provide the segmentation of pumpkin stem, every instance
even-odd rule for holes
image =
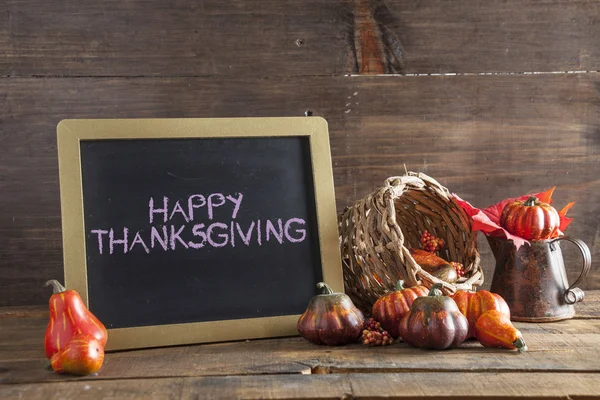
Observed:
[[[398,291],[402,291],[404,288],[404,281],[402,280],[398,280],[395,286],[395,290]]]
[[[46,360],[43,365],[44,365],[44,369],[48,371],[53,371],[53,370],[50,360]]]
[[[430,289],[428,296],[439,296],[443,295],[442,291],[441,290],[443,287],[444,286],[440,283],[435,283]]]
[[[334,293],[332,289],[331,289],[329,285],[323,282],[319,282],[317,285],[317,288],[322,290],[322,294],[332,294]]]
[[[528,348],[523,338],[518,338],[517,340],[512,343],[518,350],[520,352],[524,352],[528,350]]]
[[[537,197],[533,196],[530,196],[524,203],[523,205],[526,206],[535,206],[536,202],[538,202],[538,201]]]
[[[53,294],[61,293],[66,291],[66,288],[62,285],[56,280],[50,280],[45,283],[45,286],[52,286],[53,288]]]

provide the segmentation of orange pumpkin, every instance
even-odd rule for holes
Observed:
[[[550,204],[539,201],[536,197],[532,196],[524,201],[515,201],[507,204],[503,210],[499,222],[502,227],[512,234],[527,240],[538,240],[549,239],[557,236],[559,231],[560,223],[559,213]]]
[[[396,285],[396,290],[379,297],[372,307],[372,314],[375,319],[380,322],[382,327],[394,338],[400,337],[399,325],[400,321],[409,311],[415,299],[422,296],[427,296],[430,290],[423,286],[416,286],[408,288],[403,288],[403,281],[399,280]]]
[[[479,317],[488,310],[496,310],[507,316],[510,320],[510,311],[509,307],[505,301],[500,295],[484,290],[476,292],[458,291],[451,296],[456,303],[460,311],[467,319],[469,323],[469,333],[468,338],[475,337],[474,327]]]

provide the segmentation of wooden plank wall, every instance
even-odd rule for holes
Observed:
[[[49,278],[62,277],[62,256],[55,126],[63,118],[298,116],[310,111],[329,120],[337,204],[340,210],[379,186],[386,177],[408,170],[425,172],[476,206],[485,207],[502,199],[556,186],[555,198],[558,208],[570,201],[578,201],[569,214],[576,219],[566,233],[584,240],[592,250],[593,268],[582,288],[600,288],[600,11],[600,3],[593,0],[506,0],[501,2],[426,0],[249,1],[67,0],[4,0],[0,5],[0,231],[0,306],[46,303],[49,293],[41,286]],[[575,250],[563,246],[571,280],[576,277],[581,261]],[[489,286],[494,260],[484,239],[480,239],[483,262]]]

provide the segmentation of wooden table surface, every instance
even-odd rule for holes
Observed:
[[[46,307],[22,307],[0,308],[0,398],[52,399],[67,398],[239,398],[478,398],[522,398],[600,399],[600,291],[589,291],[584,302],[577,307],[577,316],[570,320],[552,323],[514,323],[522,331],[530,350],[521,354],[515,351],[485,348],[474,342],[467,342],[459,348],[445,351],[425,351],[400,343],[385,347],[368,348],[360,344],[338,347],[317,346],[297,337],[173,347],[108,353],[103,367],[97,375],[83,377],[61,376],[44,369],[43,337],[48,319]]]

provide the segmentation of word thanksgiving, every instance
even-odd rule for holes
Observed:
[[[177,200],[171,207],[168,196],[161,197],[158,201],[151,197],[148,204],[148,216],[150,228],[137,230],[134,234],[127,226],[118,230],[112,229],[92,229],[89,234],[97,236],[97,247],[100,254],[126,253],[138,249],[149,253],[154,250],[171,251],[178,249],[201,249],[207,247],[219,248],[227,246],[233,247],[243,245],[247,246],[273,242],[281,244],[303,242],[306,238],[305,220],[301,218],[277,219],[255,219],[243,224],[236,220],[242,205],[243,193],[226,194],[214,193],[207,196],[196,194],[189,196],[186,201]],[[215,221],[215,210],[220,207],[229,208],[231,217],[230,221]],[[208,218],[202,222],[196,220],[200,218]]]

